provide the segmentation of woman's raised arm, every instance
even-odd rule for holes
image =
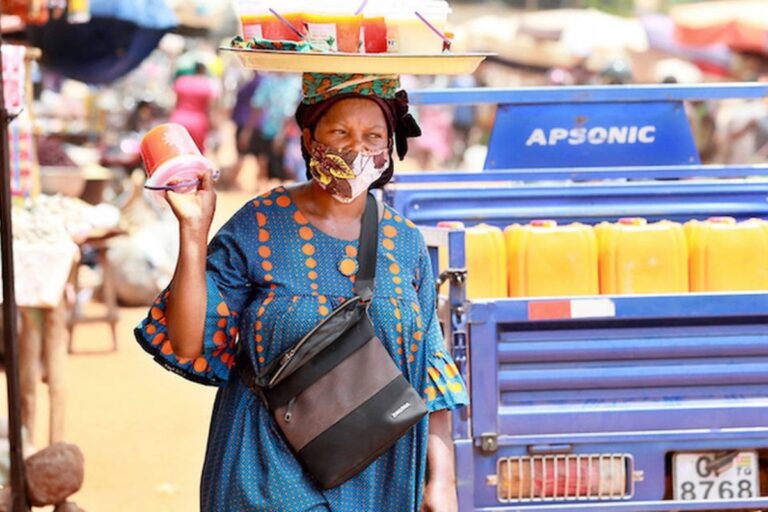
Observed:
[[[166,309],[167,329],[173,351],[177,356],[194,359],[202,354],[207,302],[206,267],[207,241],[215,209],[216,197],[213,187],[212,171],[208,171],[203,177],[199,189],[194,193],[181,194],[170,191],[166,192],[166,198],[179,222],[180,239],[178,260],[173,278],[169,288],[169,296]]]

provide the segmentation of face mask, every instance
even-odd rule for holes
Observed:
[[[309,170],[314,180],[337,200],[343,203],[349,203],[369,188],[388,168],[390,161],[388,147],[374,152],[363,152],[335,150],[317,142],[313,142],[310,151]]]

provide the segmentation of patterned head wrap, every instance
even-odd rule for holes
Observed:
[[[365,96],[372,96],[384,99],[394,99],[396,93],[400,87],[399,75],[334,74],[304,73],[302,83],[302,103],[309,105],[316,104],[342,94],[355,94]]]
[[[398,156],[402,161],[408,149],[407,138],[421,136],[421,130],[413,117],[408,111],[408,97],[405,91],[399,90],[400,84],[398,75],[330,74],[304,73],[302,83],[303,99],[296,112],[296,121],[301,129],[307,128],[313,129],[324,113],[337,102],[349,98],[366,98],[377,103],[385,115],[390,135],[394,140],[394,145]],[[391,179],[393,169],[390,163],[390,167],[373,187],[381,186]],[[309,154],[302,148],[305,161],[309,162]]]

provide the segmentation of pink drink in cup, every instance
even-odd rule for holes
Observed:
[[[171,190],[183,193],[197,190],[200,177],[208,170],[213,170],[213,164],[203,156],[188,131],[182,125],[174,123],[165,123],[157,126],[147,132],[143,138],[140,147],[140,152],[148,177],[145,183],[145,188],[158,191]]]

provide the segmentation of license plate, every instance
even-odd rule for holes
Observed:
[[[718,452],[678,453],[673,455],[673,471],[674,499],[679,500],[690,501],[743,500],[760,497],[759,482],[758,459],[756,452],[750,451],[741,452]]]

